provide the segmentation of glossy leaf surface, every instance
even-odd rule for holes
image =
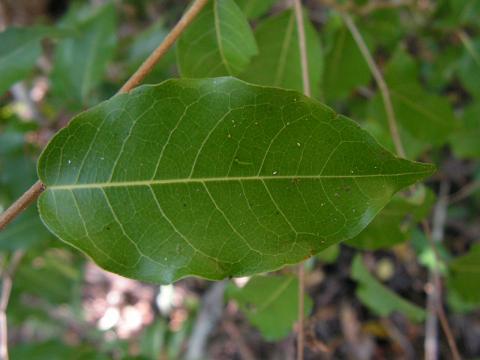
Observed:
[[[251,323],[260,330],[263,336],[266,340],[273,341],[283,338],[290,333],[298,317],[298,280],[293,276],[255,276],[242,288],[238,288],[234,285],[229,286],[227,293],[229,297],[236,300]],[[306,295],[304,308],[306,317],[310,313],[313,304],[310,297]]]
[[[243,13],[233,0],[211,0],[195,20],[182,35],[177,46],[177,58],[180,72],[183,77],[207,77],[229,75],[237,75],[243,71],[250,61],[251,57],[257,53],[257,48],[252,31]]]
[[[232,78],[197,80],[171,80],[158,85],[141,87],[128,94],[119,95],[80,115],[54,137],[40,158],[38,167],[40,179],[48,188],[40,197],[39,208],[45,224],[60,238],[85,252],[104,268],[133,278],[168,283],[188,275],[196,275],[211,279],[245,275],[268,271],[300,261],[335,243],[356,236],[387,203],[395,192],[431,174],[434,166],[396,158],[380,146],[371,136],[352,121],[336,114],[329,108],[294,91],[252,85]]]

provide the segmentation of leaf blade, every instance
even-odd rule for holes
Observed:
[[[40,179],[47,185],[47,191],[40,197],[39,208],[44,222],[58,236],[90,255],[103,267],[126,276],[163,282],[170,282],[191,274],[212,279],[269,271],[300,260],[359,232],[388,201],[394,192],[431,173],[432,166],[397,159],[379,146],[369,135],[350,120],[334,114],[332,110],[296,92],[248,84],[233,78],[194,80],[171,80],[156,86],[144,86],[128,94],[120,95],[80,115],[55,137],[43,153],[38,166]]]

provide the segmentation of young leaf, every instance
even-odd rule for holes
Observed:
[[[212,0],[206,6],[196,20],[191,24],[178,41],[177,50],[177,57],[179,69],[182,76],[187,77],[207,77],[229,75],[237,75],[243,71],[250,61],[251,57],[257,53],[257,48],[252,31],[244,15],[233,0]]]
[[[73,106],[77,107],[94,103],[89,98],[92,91],[102,80],[107,64],[113,56],[116,43],[116,13],[114,5],[110,3],[96,9],[91,14],[74,9],[67,17],[63,25],[74,28],[76,32],[76,36],[59,41],[55,50],[54,65],[52,76],[53,92],[57,97]]]
[[[465,255],[457,258],[449,264],[450,275],[448,284],[455,289],[456,292],[465,300],[469,302],[480,303],[480,289],[478,285],[480,280],[480,244],[475,244],[469,252]]]
[[[395,311],[399,311],[412,321],[419,322],[423,321],[425,317],[425,311],[420,307],[402,298],[386,287],[371,275],[363,263],[361,255],[359,254],[353,259],[351,274],[352,278],[359,283],[356,292],[357,296],[362,302],[366,306],[373,312],[381,316],[387,316]]]
[[[232,284],[227,288],[227,295],[231,298],[237,301],[243,311],[251,323],[259,329],[265,339],[269,341],[275,341],[283,338],[291,332],[294,324],[297,320],[298,316],[298,280],[292,276],[256,276],[249,280],[246,286],[242,288],[238,288]],[[313,304],[311,299],[307,295],[304,308],[306,317],[310,313]]]
[[[273,270],[302,260],[335,243],[355,236],[365,227],[397,191],[431,174],[434,166],[397,158],[377,144],[374,139],[351,120],[336,114],[329,108],[294,91],[252,85],[233,78],[170,80],[155,86],[143,86],[128,94],[119,95],[78,116],[54,137],[41,156],[38,166],[40,179],[48,187],[38,202],[41,216],[48,228],[60,238],[85,252],[106,269],[134,278],[167,283],[188,275],[196,275],[211,279],[246,275]]]
[[[279,15],[269,18],[260,24],[254,33],[259,49],[259,54],[253,58],[252,63],[241,77],[245,80],[254,83],[303,91],[303,87],[297,27],[293,10],[287,10]],[[306,44],[310,78],[310,84],[314,95],[318,96],[323,63],[323,56],[318,33],[305,15],[305,28]]]

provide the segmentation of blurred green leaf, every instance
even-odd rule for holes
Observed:
[[[44,26],[33,26],[24,28],[11,27],[0,33],[0,96],[14,84],[14,83],[23,79],[31,73],[42,51],[41,46],[41,40],[46,37],[51,36],[61,36],[65,33],[56,29]]]
[[[136,71],[136,70],[143,62],[163,40],[168,33],[163,21],[157,21],[147,29],[139,34],[135,34],[127,45],[128,49],[125,60],[127,64],[126,68],[128,77]],[[171,75],[175,64],[175,55],[173,51],[169,51],[165,55],[155,66],[143,81],[144,84],[154,83],[158,83],[164,80]]]
[[[260,0],[262,1],[254,0],[236,0],[236,2],[239,7],[244,13],[248,19],[254,19],[259,17],[267,13],[270,9],[278,0]]]
[[[405,134],[416,142],[420,142],[422,149],[431,146],[439,146],[445,143],[455,126],[455,122],[452,107],[445,98],[426,92],[421,86],[417,78],[418,74],[417,66],[413,59],[400,47],[388,64],[385,71],[385,77],[389,86],[393,105],[396,118],[401,128],[402,140]],[[377,95],[371,102],[369,116],[382,124],[384,128],[388,129],[386,114],[381,96]],[[405,146],[407,154],[414,157],[418,154],[418,150],[413,154],[409,146]]]
[[[354,259],[352,265],[351,274],[352,278],[358,282],[356,294],[360,301],[374,313],[380,316],[388,316],[392,313],[397,311],[403,314],[412,321],[417,322],[422,322],[425,317],[425,310],[418,306],[404,299],[386,287],[370,274],[363,262],[361,255],[357,254]]]
[[[341,26],[334,38],[334,45],[326,55],[325,62],[325,75],[323,84],[323,92],[328,102],[337,99],[346,97],[357,87],[368,84],[371,78],[371,73],[368,66],[363,57],[356,43],[348,30],[345,26]]]
[[[461,80],[463,84],[466,88],[472,95],[478,99],[480,99],[480,86],[477,84],[480,84],[480,40],[476,39],[472,40],[466,33],[462,36],[464,48],[464,55],[460,61],[459,70],[459,75]]]
[[[37,343],[25,344],[14,346],[10,349],[12,360],[66,360],[64,359],[73,360],[107,360],[111,357],[97,352],[93,347],[86,345],[70,346],[64,342],[57,340],[51,340],[43,343]]]
[[[237,75],[243,71],[249,63],[251,59],[258,51],[252,31],[243,13],[233,0],[211,0],[195,20],[186,30],[179,39],[177,47],[177,57],[180,74],[185,77],[210,77],[228,75]]]
[[[295,14],[292,10],[286,10],[281,14],[271,17],[259,24],[255,31],[255,36],[259,49],[259,54],[252,61],[249,67],[240,77],[253,83],[303,91],[302,74]],[[316,30],[308,19],[308,14],[305,10],[305,27],[306,45],[312,94],[317,97],[320,92],[320,82],[323,65],[323,56],[319,37]]]
[[[242,288],[237,288],[232,282],[227,289],[227,296],[232,299],[236,300],[239,305],[251,323],[258,328],[266,340],[273,341],[283,338],[291,332],[294,324],[297,320],[298,314],[298,281],[296,277],[292,276],[255,276],[250,279],[246,286]],[[313,305],[312,300],[306,295],[305,302],[305,315],[309,314]]]
[[[6,129],[0,136],[0,212],[7,207],[36,181],[36,167],[33,154],[35,150],[28,146],[25,142],[23,133],[13,130]],[[22,248],[26,248],[52,237],[40,221],[36,208],[32,206],[19,215],[13,222],[0,232],[0,250],[14,250]]]
[[[339,244],[335,244],[318,253],[316,257],[323,263],[328,264],[334,263],[338,257],[340,253],[340,246]]]
[[[63,106],[67,105],[73,110],[77,110],[84,106],[94,105],[96,101],[92,97],[92,92],[103,79],[107,64],[112,59],[116,46],[116,11],[113,3],[109,3],[99,7],[86,6],[80,9],[74,6],[62,22],[62,27],[73,28],[76,36],[60,40],[56,47],[54,57],[54,66],[51,77],[54,94]]]
[[[450,143],[455,154],[460,158],[480,158],[480,103],[475,103],[465,109],[460,129],[452,134],[450,139]]]
[[[465,255],[455,258],[449,265],[449,274],[448,285],[454,288],[457,293],[466,301],[469,302],[480,303],[480,287],[478,286],[480,282],[480,244],[473,245],[469,252]]]

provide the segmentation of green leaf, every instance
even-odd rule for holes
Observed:
[[[54,95],[63,102],[77,109],[84,105],[90,105],[96,103],[91,98],[92,92],[102,80],[108,62],[112,59],[116,45],[116,11],[114,5],[110,3],[97,8],[73,9],[64,21],[63,26],[75,29],[76,36],[60,40],[56,47],[54,57],[54,67],[51,75]]]
[[[206,77],[228,75],[239,75],[246,67],[252,58],[258,51],[252,31],[244,15],[233,0],[211,0],[195,20],[182,35],[178,42],[177,49],[177,58],[180,72],[183,77]]]
[[[35,27],[21,28],[11,27],[0,33],[0,96],[9,89],[14,83],[23,79],[29,75],[33,70],[37,60],[41,54],[41,42],[42,38],[53,35],[61,35],[61,32],[49,27],[41,26],[33,26]]]
[[[245,16],[249,19],[255,19],[267,13],[270,9],[278,0],[260,0],[262,1],[254,0],[235,0],[240,9],[244,12]]]
[[[393,105],[396,118],[401,128],[402,140],[404,136],[421,143],[424,147],[433,145],[438,146],[444,144],[454,128],[454,117],[452,108],[446,99],[426,92],[421,86],[417,78],[418,74],[417,67],[413,59],[400,48],[399,48],[387,66],[385,73],[385,77],[389,86]],[[370,116],[383,124],[384,128],[388,128],[386,115],[381,96],[377,95],[371,102]],[[407,153],[412,154],[406,146]]]
[[[388,248],[403,242],[410,238],[413,226],[427,215],[433,204],[435,197],[432,191],[422,186],[416,192],[413,196],[406,197],[402,194],[396,194],[391,201],[369,225],[356,237],[347,241],[347,244],[361,249],[376,250],[384,248]]]
[[[40,360],[48,359],[51,360],[61,360],[65,359],[76,360],[106,360],[111,357],[100,353],[91,346],[85,345],[71,346],[62,342],[59,340],[50,340],[42,343],[35,343],[21,344],[13,347],[11,351],[11,357],[15,360],[19,359]]]
[[[358,282],[358,286],[356,292],[357,296],[362,302],[366,306],[373,312],[381,316],[388,316],[393,312],[397,311],[403,314],[412,321],[417,322],[423,321],[425,317],[425,310],[418,306],[404,299],[386,287],[370,274],[368,270],[363,263],[361,255],[359,254],[355,256],[352,265],[351,274],[352,278]]]
[[[50,230],[60,238],[85,252],[104,268],[128,277],[164,283],[169,283],[187,275],[195,275],[211,279],[246,275],[273,270],[305,259],[335,243],[355,236],[365,227],[398,190],[431,174],[435,166],[398,159],[377,144],[374,139],[351,120],[336,114],[329,108],[294,91],[252,85],[233,78],[170,80],[155,86],[143,86],[128,94],[119,95],[78,116],[54,137],[41,156],[38,166],[40,179],[48,187],[39,200],[39,209],[43,220]]]
[[[227,291],[227,296],[237,301],[240,307],[247,317],[251,324],[259,329],[265,339],[269,341],[275,341],[286,337],[292,330],[294,324],[298,318],[298,280],[293,276],[257,276],[250,279],[246,286],[242,288],[238,288],[233,284],[229,284]],[[304,306],[306,317],[311,311],[313,303],[309,296],[306,296]]]
[[[294,11],[287,10],[277,16],[271,17],[259,24],[255,32],[255,36],[259,49],[259,54],[254,58],[245,73],[240,76],[245,80],[254,83],[303,91],[303,86],[301,65],[296,21]],[[323,56],[319,36],[305,13],[305,35],[311,87],[314,96],[318,96],[323,65]]]
[[[469,302],[480,303],[480,289],[478,285],[480,280],[480,244],[476,243],[466,255],[457,258],[449,264],[449,268],[450,274],[448,283],[465,301]]]
[[[356,87],[367,84],[371,78],[371,74],[367,64],[364,59],[358,47],[350,33],[346,27],[342,26],[336,33],[333,42],[333,47],[328,53],[325,60],[325,78],[323,84],[325,97],[329,100],[343,98],[350,94]]]
[[[474,103],[474,104],[466,108],[462,120],[462,125],[459,130],[453,133],[450,139],[450,143],[456,155],[460,158],[480,158],[480,103]]]

